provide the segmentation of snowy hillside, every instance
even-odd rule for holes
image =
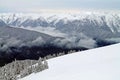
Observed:
[[[115,44],[110,46],[99,48],[86,51],[80,52],[75,53],[60,57],[59,57],[52,59],[48,60],[49,68],[49,69],[35,74],[35,73],[32,74],[20,80],[120,80],[120,48],[120,44]]]

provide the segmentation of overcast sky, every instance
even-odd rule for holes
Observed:
[[[65,9],[116,9],[120,10],[120,0],[0,0],[0,12],[28,12],[32,11],[30,12],[34,11],[34,12],[39,10],[42,9],[52,9],[56,10],[57,8],[57,10],[62,9],[60,10]]]

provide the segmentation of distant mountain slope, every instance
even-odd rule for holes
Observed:
[[[0,26],[6,26],[7,25],[4,21],[0,20]]]
[[[32,41],[38,38],[39,37],[43,38],[44,41],[48,41],[52,39],[53,39],[55,38],[46,34],[41,33],[33,31],[23,29],[19,28],[8,27],[6,26],[4,27],[0,27],[0,38],[8,39],[13,37],[14,38],[19,39],[17,40],[22,40],[24,43],[24,41],[27,42]]]
[[[86,51],[80,52],[75,53],[64,56],[63,56],[48,60],[49,68],[49,69],[38,73],[34,73],[22,79],[18,79],[21,80],[53,80],[120,80],[120,75],[119,77],[120,71],[120,53],[119,55],[120,44],[117,44],[109,46]]]
[[[12,60],[17,59],[38,59],[40,56],[43,57],[50,54],[58,53],[60,51],[58,50],[57,52],[57,46],[55,47],[52,42],[57,39],[61,39],[61,38],[49,36],[49,35],[38,32],[28,30],[17,28],[15,28],[7,26],[0,26],[0,66],[12,61]],[[49,51],[51,45],[52,46],[51,48],[55,49],[52,52],[52,49],[50,50]],[[61,51],[62,53],[62,50]]]

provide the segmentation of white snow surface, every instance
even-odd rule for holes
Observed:
[[[79,52],[78,52],[71,54],[55,58],[48,60],[49,68],[49,69],[43,71],[35,74],[35,73],[32,74],[22,79],[18,79],[21,80],[120,80],[120,44],[117,44],[113,45],[105,47],[95,49]]]

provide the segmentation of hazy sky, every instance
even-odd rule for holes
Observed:
[[[120,0],[0,0],[0,12],[26,12],[39,11],[41,9],[56,9],[54,10],[58,9],[56,10],[62,9],[60,10],[65,9],[83,9],[81,8],[86,9],[116,9],[120,10]]]

